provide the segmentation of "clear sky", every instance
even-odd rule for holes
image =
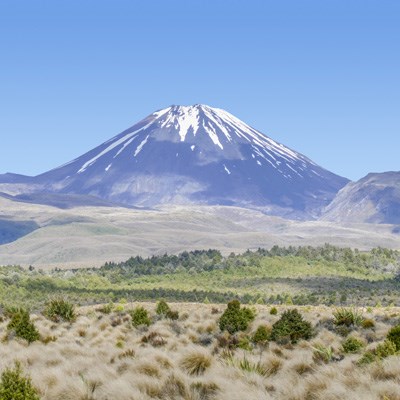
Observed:
[[[201,103],[225,109],[274,139],[304,154],[330,171],[356,180],[368,173],[400,169],[400,0],[392,0],[82,0],[0,0],[0,173],[11,172],[34,175],[67,162],[117,134],[154,111],[172,104],[187,105]]]

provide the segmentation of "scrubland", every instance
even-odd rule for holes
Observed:
[[[29,376],[40,400],[136,400],[159,399],[211,400],[278,399],[293,400],[366,399],[395,400],[400,399],[400,357],[394,343],[386,340],[389,331],[400,323],[400,307],[342,308],[322,306],[255,305],[247,306],[251,319],[237,333],[228,323],[226,331],[220,329],[220,319],[226,309],[226,304],[169,303],[172,313],[161,312],[157,303],[142,302],[136,303],[96,305],[76,308],[68,322],[49,312],[36,311],[29,316],[39,334],[39,339],[31,342],[21,339],[10,326],[12,312],[5,310],[0,314],[0,372],[12,368],[19,362],[24,375]],[[291,340],[289,334],[274,338],[274,325],[287,311],[297,309],[311,330],[310,337]]]

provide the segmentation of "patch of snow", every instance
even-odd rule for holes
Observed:
[[[257,159],[257,164],[261,166],[262,166],[262,163],[258,160]]]
[[[225,165],[224,163],[223,165],[225,170],[228,175],[232,174],[231,173],[231,172]]]
[[[149,135],[146,136],[146,137],[139,145],[136,149],[134,155],[135,158],[140,152],[144,146],[146,144],[149,137]]]
[[[194,151],[195,147],[195,145],[191,145],[191,150]]]
[[[219,140],[218,136],[216,133],[214,128],[212,124],[208,124],[208,126],[205,125],[203,120],[203,127],[207,132],[208,133],[211,140],[212,140],[215,145],[218,145],[223,151],[223,147]]]
[[[146,129],[155,122],[151,121],[150,123],[135,131],[130,133],[115,141],[111,144],[105,149],[85,163],[82,166],[77,172],[79,174],[83,172],[90,166],[98,159],[112,150],[116,147],[128,140],[133,136],[139,132]]]
[[[115,158],[135,139],[135,137],[133,137],[123,144],[123,145],[114,156],[113,158]]]
[[[108,165],[105,169],[105,171],[108,171],[112,165],[112,163]]]

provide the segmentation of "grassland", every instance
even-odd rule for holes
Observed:
[[[10,320],[8,313],[0,314],[1,357],[0,371],[10,368],[18,361],[42,400],[109,400],[113,399],[124,400],[176,399],[193,400],[241,400],[245,399],[324,400],[338,399],[359,400],[400,400],[400,358],[396,354],[377,356],[365,363],[361,362],[365,353],[376,354],[378,346],[383,344],[390,328],[400,323],[400,311],[398,307],[360,309],[352,310],[370,322],[339,330],[334,321],[335,308],[323,306],[298,306],[299,311],[312,326],[313,334],[309,340],[301,340],[295,343],[268,340],[257,344],[252,339],[258,326],[265,326],[268,331],[291,306],[277,306],[277,315],[271,315],[271,306],[263,305],[252,306],[257,316],[245,331],[230,335],[220,330],[219,321],[226,305],[216,304],[170,303],[170,307],[180,314],[176,321],[156,314],[155,302],[80,307],[74,320],[67,322],[51,320],[40,312],[31,314],[31,320],[39,331],[40,339],[29,343],[13,335],[9,328]],[[140,305],[149,312],[150,325],[133,326],[130,312]],[[350,337],[362,343],[353,350],[346,347]]]

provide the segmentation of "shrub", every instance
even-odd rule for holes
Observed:
[[[343,307],[335,310],[333,314],[334,320],[335,325],[344,325],[348,327],[352,326],[361,325],[363,318],[361,313],[355,309],[348,309]]]
[[[179,312],[175,310],[170,310],[166,313],[166,317],[169,319],[174,320],[178,320],[179,318]]]
[[[357,364],[360,366],[369,364],[375,361],[376,359],[376,355],[371,351],[366,351],[363,355],[358,361]]]
[[[150,319],[148,315],[148,311],[142,307],[140,306],[138,307],[137,307],[133,310],[129,311],[130,316],[131,314],[132,322],[133,326],[138,327],[136,326],[144,325],[149,326],[151,323]]]
[[[396,351],[400,351],[400,325],[397,325],[390,329],[390,330],[387,335],[387,339],[394,343],[395,347],[396,347]]]
[[[101,306],[96,310],[104,314],[110,314],[112,311],[114,307],[113,303],[112,302],[108,303]]]
[[[212,356],[207,353],[199,351],[195,351],[183,357],[181,361],[181,366],[191,375],[199,375],[204,373],[206,369],[210,367],[212,360]]]
[[[35,341],[39,339],[40,337],[39,333],[36,328],[34,324],[30,319],[29,311],[21,308],[17,309],[11,317],[11,320],[8,325],[7,328],[8,331],[14,331],[16,336],[26,340],[30,343]]]
[[[278,311],[276,307],[274,305],[270,310],[270,314],[273,315],[277,315],[278,313]]]
[[[378,345],[375,351],[376,356],[381,359],[387,357],[391,355],[395,355],[397,351],[396,348],[395,344],[391,341],[387,339],[384,342]]]
[[[58,297],[60,298],[55,298],[51,300],[47,303],[46,307],[43,313],[46,317],[55,322],[66,321],[71,322],[75,320],[76,318],[75,310],[75,306],[62,297]]]
[[[2,373],[0,383],[0,400],[40,400],[38,394],[37,389],[33,386],[30,378],[23,375],[22,370],[20,364],[16,361],[14,369],[6,368]]]
[[[302,316],[296,308],[292,310],[288,310],[283,313],[281,317],[272,327],[271,336],[271,340],[279,342],[285,342],[289,341],[292,343],[296,343],[298,340],[303,339],[307,340],[311,338],[313,334],[312,324],[304,320]]]
[[[219,322],[219,326],[222,331],[227,330],[231,334],[241,331],[246,330],[249,324],[255,317],[254,312],[250,309],[246,307],[241,308],[239,300],[234,300],[229,302],[226,309],[220,318]]]
[[[373,319],[372,319],[366,318],[368,319],[364,319],[361,324],[362,328],[366,329],[370,329],[375,327],[375,323]]]
[[[166,316],[169,311],[171,311],[170,307],[169,306],[164,300],[161,300],[157,303],[156,308],[156,313],[157,315]]]
[[[364,348],[364,343],[360,340],[354,337],[350,337],[346,339],[342,344],[343,351],[346,353],[357,353],[363,346]]]
[[[267,344],[270,339],[271,335],[271,329],[268,327],[264,325],[260,325],[255,332],[252,337],[252,342],[259,345],[263,345]]]

